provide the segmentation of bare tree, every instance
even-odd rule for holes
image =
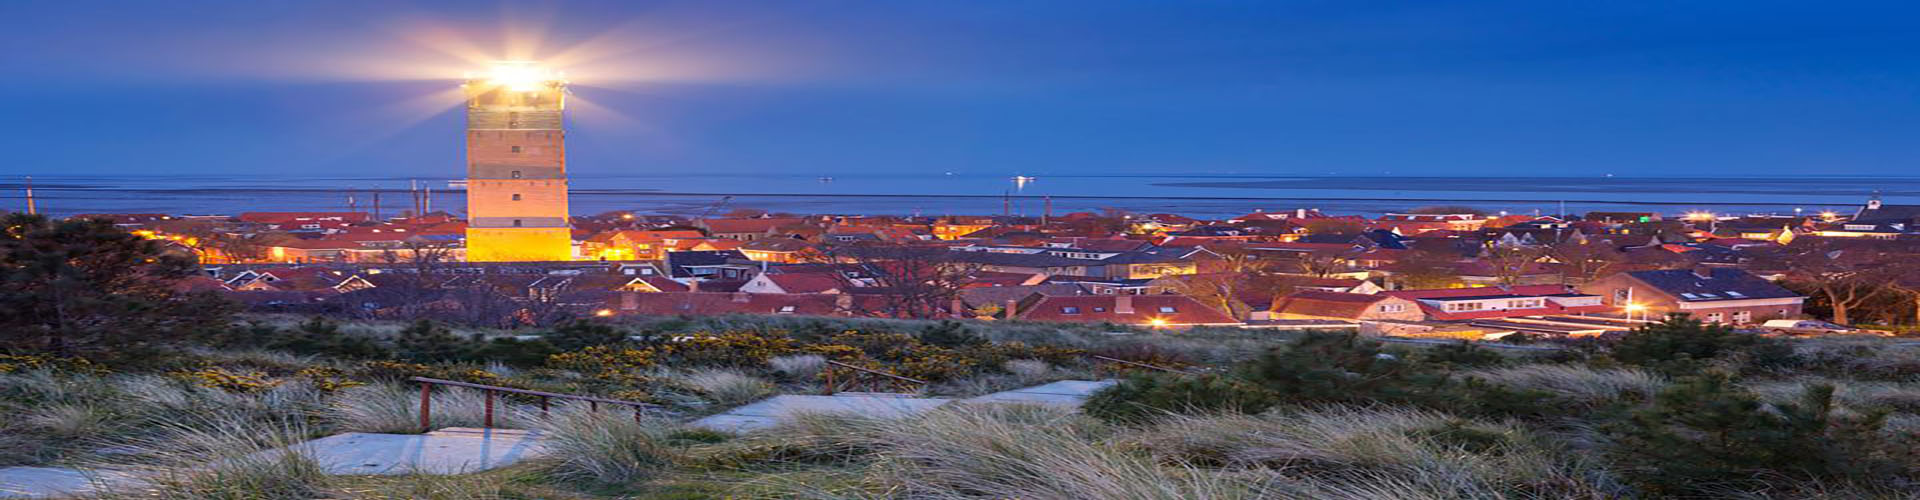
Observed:
[[[1587,283],[1612,273],[1626,263],[1626,256],[1609,244],[1591,243],[1585,240],[1565,240],[1545,247],[1545,256],[1564,266],[1566,276],[1576,284]]]
[[[1844,248],[1829,239],[1802,238],[1789,248],[1784,256],[1790,279],[1806,284],[1818,292],[1831,309],[1833,323],[1850,324],[1852,311],[1888,289],[1885,285],[1895,277],[1887,274],[1891,261],[1879,252],[1864,248]]]
[[[1535,268],[1544,253],[1538,248],[1513,245],[1501,245],[1489,242],[1480,260],[1488,265],[1490,270],[1502,286],[1513,286],[1517,281]]]
[[[979,265],[958,260],[946,248],[890,243],[866,243],[825,247],[821,255],[824,260],[838,265],[834,277],[841,282],[843,293],[859,293],[872,299],[852,301],[852,313],[897,318],[925,319],[934,317],[946,310],[979,269]]]

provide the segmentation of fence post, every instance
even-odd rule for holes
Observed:
[[[423,433],[431,431],[430,422],[430,400],[432,384],[423,382],[422,381],[421,386],[420,417],[420,422]]]
[[[834,371],[834,367],[828,366],[825,372],[825,384],[823,388],[823,394],[829,395],[833,394],[835,382]]]
[[[542,413],[543,418],[549,417],[549,397],[545,396],[540,396],[540,406]]]
[[[490,390],[484,390],[485,395],[484,428],[490,429],[493,425],[494,403],[494,391]]]

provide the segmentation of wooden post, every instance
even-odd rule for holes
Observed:
[[[540,406],[542,413],[543,418],[548,417],[549,415],[549,397],[545,396],[540,396]]]
[[[421,387],[420,416],[420,422],[423,433],[431,431],[430,422],[430,399],[432,384],[422,382]]]
[[[490,390],[485,390],[485,399],[484,422],[483,428],[489,429],[493,427],[494,401],[494,391]]]

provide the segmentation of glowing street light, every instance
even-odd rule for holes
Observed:
[[[1642,304],[1634,303],[1629,303],[1624,308],[1627,313],[1627,319],[1632,320],[1635,313],[1640,313],[1643,320],[1645,316],[1646,306]]]
[[[599,309],[594,312],[594,315],[600,317],[610,317],[615,313],[610,309]]]
[[[1149,319],[1149,324],[1154,328],[1160,328],[1165,327],[1168,323],[1167,319],[1156,317]]]

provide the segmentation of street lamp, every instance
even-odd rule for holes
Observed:
[[[1627,320],[1633,320],[1634,313],[1641,313],[1642,318],[1644,321],[1646,308],[1644,305],[1636,303],[1630,303],[1625,306],[1625,312],[1627,312]]]

